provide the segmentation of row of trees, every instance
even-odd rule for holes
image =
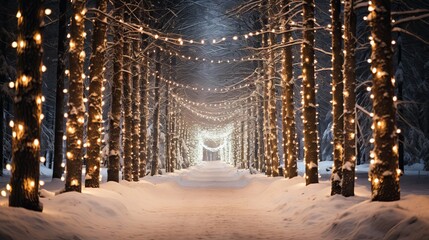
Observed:
[[[180,35],[162,33],[172,21],[165,20],[166,3],[148,4],[142,0],[128,5],[119,0],[109,7],[107,0],[97,0],[88,13],[83,0],[76,0],[71,5],[72,9],[69,34],[65,31],[67,24],[67,6],[64,1],[60,1],[58,70],[54,173],[53,177],[61,177],[63,157],[62,142],[66,140],[66,185],[65,191],[82,191],[82,160],[86,160],[85,187],[99,187],[99,182],[103,145],[108,147],[108,181],[119,181],[122,161],[123,178],[128,181],[136,181],[145,175],[148,163],[153,176],[163,166],[170,172],[181,167],[183,137],[187,142],[189,125],[185,124],[182,112],[185,106],[166,79],[174,80],[174,57],[168,56],[166,48],[174,49],[183,45],[184,41]],[[297,177],[298,148],[296,116],[299,106],[294,88],[301,83],[303,142],[306,184],[318,183],[319,143],[315,70],[315,31],[317,27],[314,11],[316,6],[313,0],[299,2],[287,0],[282,1],[264,0],[260,4],[251,2],[259,12],[259,20],[263,30],[258,38],[257,54],[263,60],[258,63],[254,85],[255,94],[250,97],[239,117],[223,120],[220,124],[236,121],[234,135],[234,162],[245,168],[255,166],[270,176]],[[16,43],[18,57],[16,81],[9,83],[15,92],[14,102],[15,118],[11,125],[13,129],[13,152],[10,205],[42,211],[37,195],[39,178],[41,106],[43,99],[41,92],[41,73],[45,68],[42,64],[41,48],[44,11],[40,0],[30,3],[20,2],[18,16],[19,34]],[[372,54],[371,58],[373,113],[373,145],[370,176],[373,200],[391,201],[399,199],[399,182],[397,133],[395,121],[394,82],[392,75],[392,61],[390,1],[376,0],[368,4]],[[334,165],[332,175],[332,194],[354,195],[354,170],[356,163],[356,76],[354,71],[356,64],[355,50],[356,42],[356,1],[345,0],[343,18],[340,0],[331,0],[332,69],[333,147]],[[84,63],[88,58],[85,49],[85,17],[94,14],[88,82]],[[159,165],[160,151],[160,125],[166,129],[165,166]],[[294,46],[301,44],[300,78],[294,79]],[[277,74],[281,80],[281,108],[277,103]],[[67,114],[63,112],[64,93],[68,94]],[[148,129],[152,129],[152,145],[149,147]],[[108,133],[108,142],[104,143],[103,132]],[[283,174],[280,164],[282,158],[285,164]],[[279,129],[281,129],[282,141],[279,145]],[[66,133],[61,132],[66,119]],[[300,16],[302,12],[302,23],[295,22]],[[66,36],[69,35],[68,45],[64,45]],[[68,88],[63,86],[68,77]],[[276,120],[281,115],[281,126]],[[107,124],[102,124],[108,114]],[[161,87],[166,88],[164,97]]]
[[[266,32],[262,35],[262,45],[260,49],[266,57],[261,70],[262,74],[259,81],[261,85],[263,99],[259,100],[264,103],[260,119],[264,134],[259,136],[257,140],[260,152],[265,151],[263,164],[257,166],[269,176],[278,176],[282,167],[279,163],[279,146],[283,146],[284,174],[285,178],[297,176],[296,164],[298,157],[296,138],[295,113],[297,109],[294,99],[294,85],[297,81],[293,77],[293,47],[297,42],[301,42],[301,95],[303,130],[303,142],[306,184],[318,183],[318,172],[319,150],[317,104],[316,98],[317,86],[315,78],[315,6],[314,1],[308,0],[297,2],[287,1],[263,1],[260,8],[262,24]],[[398,166],[398,149],[395,106],[396,98],[394,94],[395,85],[392,69],[391,5],[389,1],[373,1],[367,6],[369,11],[368,20],[371,27],[370,41],[372,52],[370,61],[372,74],[371,95],[373,101],[372,122],[373,136],[371,142],[374,146],[371,152],[371,169],[369,175],[371,183],[373,200],[390,201],[399,199],[399,177],[401,172]],[[333,144],[332,194],[341,194],[345,196],[354,196],[355,171],[357,152],[356,81],[356,63],[355,50],[357,42],[356,31],[356,10],[358,6],[354,0],[344,0],[344,12],[340,0],[331,0],[331,23],[329,29],[332,35],[332,108],[333,122],[332,126]],[[279,73],[281,78],[281,109],[276,104],[276,67],[280,67]],[[294,25],[295,13],[302,9],[303,22],[299,27]],[[282,141],[279,145],[277,115],[281,116]],[[301,39],[293,38],[300,27],[302,27]],[[281,26],[279,33],[274,32],[275,26]],[[235,151],[240,151],[241,144],[239,140]]]
[[[66,33],[68,6],[67,1],[60,1],[59,26],[59,62],[58,66],[55,155],[53,177],[58,179],[65,173],[65,191],[82,191],[83,162],[86,168],[85,187],[99,187],[103,145],[108,145],[108,181],[119,181],[121,168],[123,179],[127,181],[137,181],[146,175],[147,163],[151,165],[151,175],[159,174],[159,148],[160,114],[166,112],[165,125],[168,144],[165,150],[168,157],[165,164],[169,173],[175,170],[181,146],[176,136],[184,127],[184,122],[180,120],[180,111],[171,107],[175,103],[169,102],[170,96],[168,88],[165,99],[162,99],[161,84],[161,70],[169,67],[164,61],[169,58],[161,53],[160,43],[148,38],[150,28],[144,25],[142,19],[153,18],[161,19],[161,14],[150,15],[144,1],[126,5],[122,0],[114,1],[113,15],[108,13],[108,2],[104,0],[95,1],[96,6],[87,14],[86,0],[72,2],[69,34]],[[41,0],[30,3],[22,1],[18,7],[18,38],[16,42],[18,55],[17,71],[19,76],[16,81],[9,83],[15,92],[14,105],[15,112],[14,119],[10,124],[13,130],[12,178],[8,188],[10,192],[9,205],[40,211],[43,209],[38,197],[39,185],[39,162],[45,157],[40,157],[40,132],[43,116],[41,109],[43,98],[41,90],[42,82],[41,74],[46,68],[42,63],[42,33],[43,19],[50,9],[44,9]],[[84,47],[88,29],[85,29],[85,17],[94,15],[89,71],[89,82],[87,86],[85,64],[88,55]],[[110,110],[104,106],[105,99],[103,94],[108,83],[107,78],[108,54],[112,53],[114,57],[110,90]],[[153,91],[154,97],[151,150],[148,145],[149,109],[150,78],[154,80]],[[103,130],[106,126],[109,130],[109,141],[104,144]],[[112,50],[107,49],[108,35],[113,35]],[[103,124],[103,111],[109,111],[108,124]],[[66,162],[64,170],[62,142],[66,141],[65,152]],[[63,109],[64,99],[68,99],[66,113]],[[165,112],[162,108],[163,100],[166,107]],[[65,119],[65,135],[62,127]],[[64,86],[68,79],[68,88]],[[148,159],[150,151],[152,159]]]

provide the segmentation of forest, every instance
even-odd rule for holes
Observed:
[[[0,159],[1,222],[0,239],[22,239],[34,234],[35,239],[103,239],[134,238],[167,239],[264,239],[270,237],[257,235],[269,226],[277,230],[275,239],[424,239],[429,225],[429,214],[422,210],[429,204],[429,41],[429,2],[425,0],[240,0],[236,1],[204,0],[71,0],[0,0]],[[116,217],[130,226],[130,232],[114,227],[111,233],[101,230],[113,223],[106,219]],[[68,227],[62,230],[52,220],[54,216],[63,216]],[[217,217],[224,220],[217,231],[202,223],[216,221]],[[85,221],[97,235],[77,232]],[[28,230],[16,230],[7,219],[21,226],[32,225]],[[180,221],[186,224],[163,230],[159,225],[176,224]],[[259,221],[265,223],[251,230],[246,227]],[[80,206],[79,217],[73,218],[76,205]],[[363,212],[350,217],[354,207]],[[53,231],[37,229],[46,225]],[[324,221],[323,227],[316,229],[319,221]],[[19,212],[16,207],[34,211]],[[141,221],[144,227],[131,223]],[[357,224],[353,229],[345,223]],[[100,220],[100,225],[88,224]]]

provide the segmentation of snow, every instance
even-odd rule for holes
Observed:
[[[330,173],[324,169],[332,166],[332,162],[320,162],[319,166],[322,177],[321,183],[306,186],[302,176],[291,179],[279,178],[269,178],[261,174],[250,174],[248,170],[238,170],[222,162],[208,162],[169,174],[143,178],[138,182],[102,183],[99,189],[84,188],[82,193],[60,193],[64,183],[58,180],[45,184],[42,193],[46,198],[40,198],[44,205],[43,213],[7,207],[7,199],[1,199],[0,216],[0,239],[172,239],[425,239],[429,234],[429,188],[429,175],[406,175],[401,178],[401,200],[393,202],[371,202],[369,183],[362,175],[366,175],[367,166],[357,169],[356,196],[347,198],[340,196],[330,196],[330,182],[322,179],[329,178]],[[304,167],[301,161],[298,165],[301,173]]]

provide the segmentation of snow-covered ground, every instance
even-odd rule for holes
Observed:
[[[305,186],[302,176],[293,179],[275,178],[268,178],[261,174],[250,175],[248,171],[238,170],[221,162],[208,162],[173,174],[145,178],[136,183],[103,183],[100,189],[84,189],[83,193],[67,193],[56,195],[48,193],[63,186],[63,182],[58,181],[46,183],[44,195],[49,197],[41,199],[45,210],[41,213],[7,207],[7,199],[1,199],[0,216],[0,239],[246,239],[429,239],[429,172],[410,172],[401,179],[402,200],[394,202],[369,202],[370,192],[364,166],[358,168],[358,176],[355,197],[330,196],[330,182],[325,180],[330,175],[326,169],[331,163],[320,163],[321,183]]]

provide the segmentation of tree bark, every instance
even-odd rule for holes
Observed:
[[[90,74],[90,78],[91,80],[89,88],[89,107],[88,130],[87,158],[85,184],[86,187],[98,188],[99,184],[101,155],[100,153],[101,149],[101,130],[103,126],[102,107],[102,100],[103,98],[102,91],[104,76],[104,68],[106,45],[107,18],[103,15],[107,10],[107,0],[97,0],[96,5],[98,9],[97,17],[94,24],[91,61]]]
[[[289,9],[290,0],[283,0],[282,25],[285,32],[282,35],[282,43],[287,45],[282,50],[282,89],[283,87],[282,99],[283,133],[284,145],[283,149],[285,153],[285,177],[292,178],[297,176],[297,159],[296,136],[295,129],[294,98],[294,88],[293,67],[292,46],[288,45],[291,41],[292,35],[290,31],[291,29],[289,22],[290,12],[289,14],[290,8]]]
[[[355,109],[356,101],[356,96],[355,92],[356,84],[356,76],[355,72],[356,66],[355,54],[356,36],[356,16],[353,9],[354,5],[354,0],[345,0],[344,21],[345,21],[344,40],[345,55],[344,56],[344,137],[344,155],[342,171],[341,190],[342,195],[347,197],[350,196],[354,196],[354,189],[356,157],[356,113]]]
[[[140,169],[139,176],[143,178],[146,174],[146,168],[148,157],[148,142],[147,138],[148,133],[147,130],[148,126],[149,111],[148,107],[149,101],[149,96],[148,92],[149,84],[149,57],[147,53],[144,53],[143,62],[143,66],[141,69],[142,81],[140,99],[141,97],[140,110],[140,151],[139,155],[140,161]],[[146,48],[147,44],[148,43],[144,42],[142,47]]]
[[[159,150],[159,132],[160,98],[160,80],[161,74],[160,49],[156,49],[156,57],[155,62],[156,60],[155,73],[155,94],[154,101],[155,107],[154,105],[153,136],[153,143],[152,147],[153,155],[151,170],[151,176],[157,175],[158,173]]]
[[[170,98],[170,88],[168,84],[166,82],[166,103],[165,101],[166,106],[165,110],[166,124],[166,132],[165,141],[166,145],[165,149],[166,159],[166,172],[173,172],[173,165],[171,161],[171,115],[170,103],[171,105]]]
[[[370,13],[368,17],[371,29],[372,62],[371,65],[371,70],[373,74],[372,88],[373,100],[373,137],[374,143],[373,154],[374,158],[370,167],[370,177],[372,194],[371,199],[374,201],[394,201],[400,199],[400,191],[399,182],[400,172],[398,168],[398,150],[395,115],[396,111],[393,100],[394,94],[394,84],[392,80],[392,63],[391,32],[391,2],[388,0],[373,0],[369,7]]]
[[[142,41],[140,33],[136,32],[137,33],[133,33],[133,50],[132,69],[133,76],[132,81],[133,88],[132,89],[132,140],[132,181],[139,181],[140,161],[140,103],[140,98],[141,76],[140,63],[139,58],[141,50],[141,41]],[[136,14],[132,19],[135,24],[140,24],[140,17],[141,10],[139,9]]]
[[[58,50],[57,54],[58,58],[57,67],[56,104],[55,116],[54,143],[54,157],[52,178],[61,179],[63,172],[63,168],[62,166],[64,153],[63,148],[64,138],[64,103],[65,99],[64,92],[64,83],[66,76],[65,72],[66,68],[65,60],[67,39],[67,7],[68,1],[59,1],[59,19],[58,42]]]
[[[73,10],[70,31],[69,63],[70,65],[69,92],[69,102],[68,119],[66,127],[67,129],[67,151],[66,155],[67,159],[67,171],[65,191],[74,191],[81,192],[82,184],[82,157],[83,135],[85,107],[83,101],[83,82],[85,77],[83,69],[83,65],[85,60],[84,43],[84,24],[85,0],[76,0],[72,5]]]
[[[4,155],[4,135],[5,137],[4,130],[4,125],[5,121],[4,116],[4,98],[3,93],[0,93],[0,147],[0,176],[3,176],[3,170],[5,166]]]
[[[332,94],[333,98],[332,103],[332,110],[333,122],[332,126],[333,140],[333,161],[334,161],[331,178],[331,195],[341,194],[341,190],[342,168],[344,156],[344,120],[343,116],[344,112],[343,103],[343,92],[344,88],[342,70],[343,59],[342,52],[342,32],[341,28],[342,24],[340,14],[341,16],[341,0],[331,0],[331,14],[332,36]]]
[[[267,63],[267,75],[268,81],[267,85],[268,99],[268,108],[269,130],[269,134],[270,150],[269,154],[271,163],[271,176],[275,177],[279,176],[279,159],[278,146],[277,121],[276,98],[275,75],[275,68],[274,51],[273,47],[275,43],[274,33],[269,32],[267,42],[268,51],[267,56],[268,56]],[[269,19],[269,27],[270,29],[274,27],[273,20],[274,22],[274,4],[273,0],[270,0],[267,7]]]
[[[122,73],[123,61],[123,30],[121,25],[114,25],[114,37],[113,42],[115,43],[114,50],[114,58],[115,60],[113,66],[113,82],[111,88],[111,109],[109,121],[109,142],[108,173],[108,177],[107,181],[112,181],[119,182],[120,160],[120,136],[121,130],[120,123],[122,108],[121,104],[122,100],[122,91],[123,77]],[[123,14],[122,1],[118,0],[114,0],[115,14],[114,12],[116,21],[123,19]]]
[[[124,145],[123,146],[124,161],[123,172],[123,179],[127,181],[132,181],[132,130],[133,116],[131,102],[132,89],[131,70],[132,61],[131,56],[131,43],[129,30],[126,30],[124,34],[125,39],[123,46],[124,50],[123,55],[124,64],[123,65],[123,108],[124,118],[123,141]],[[127,9],[124,13],[124,22],[130,22],[131,18],[131,13]]]
[[[318,183],[318,138],[317,125],[316,102],[316,93],[314,58],[314,9],[315,5],[314,0],[303,0],[303,14],[304,28],[302,49],[303,93],[303,112],[304,134],[304,159],[306,171],[305,170],[306,185],[314,183]]]
[[[42,97],[42,31],[41,27],[43,24],[43,1],[19,1],[18,3],[18,12],[21,16],[18,17],[18,32],[17,63],[16,67],[17,73],[17,78],[15,82],[14,113],[14,119],[12,143],[12,166],[10,182],[11,190],[9,198],[9,206],[14,207],[22,207],[30,210],[43,211],[43,205],[39,201],[38,191],[39,187],[40,133],[41,129]]]

